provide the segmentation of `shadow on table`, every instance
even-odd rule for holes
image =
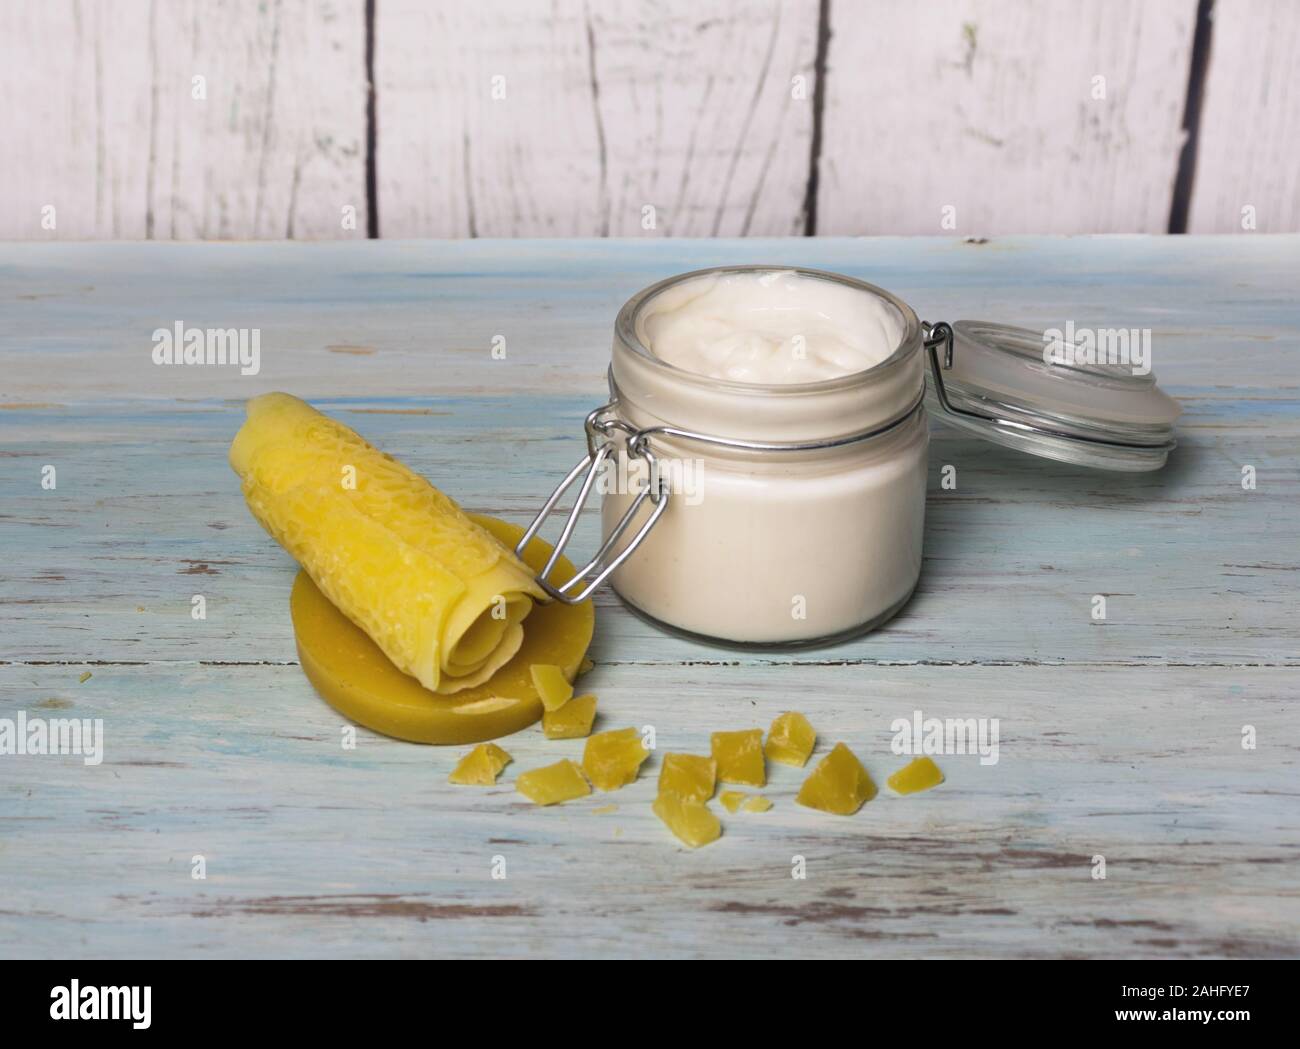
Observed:
[[[1087,529],[1090,515],[1107,510],[1139,511],[1170,502],[1182,503],[1195,498],[1193,490],[1217,450],[1194,439],[1182,438],[1163,469],[1139,474],[1105,471],[1045,459],[976,439],[936,434],[931,447],[923,568],[919,592],[925,592],[929,573],[941,571],[943,562],[963,564],[974,558],[996,558],[1008,532],[1021,536],[1036,528],[1060,532],[1070,526]],[[956,488],[947,491],[941,487],[944,466],[956,466]],[[1078,513],[1071,523],[1061,517]]]

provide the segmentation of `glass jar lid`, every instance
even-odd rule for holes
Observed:
[[[941,422],[998,444],[1046,458],[1110,471],[1143,472],[1161,468],[1175,445],[1174,424],[1181,411],[1179,404],[1158,388],[1150,370],[1149,333],[1123,329],[1038,332],[989,322],[965,320],[924,326],[929,365],[926,405]]]

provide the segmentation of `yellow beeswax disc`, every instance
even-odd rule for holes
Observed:
[[[537,605],[524,620],[524,640],[518,652],[485,683],[448,695],[435,694],[395,667],[370,638],[323,595],[305,572],[299,572],[292,589],[290,607],[302,669],[319,694],[342,715],[374,731],[408,741],[432,744],[462,744],[497,739],[540,721],[544,710],[529,670],[535,664],[559,665],[571,681],[578,672],[595,628],[592,601],[570,606],[559,601]],[[523,527],[481,515],[469,515],[511,549],[523,534]],[[543,567],[553,547],[535,537],[522,557],[535,572]],[[563,556],[556,567],[556,582],[567,581],[576,568]]]

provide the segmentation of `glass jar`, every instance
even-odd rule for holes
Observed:
[[[610,401],[586,417],[587,454],[557,487],[518,544],[523,549],[573,485],[580,486],[551,558],[537,579],[552,597],[571,603],[583,600],[608,577],[629,608],[671,630],[730,645],[797,645],[829,642],[877,627],[903,608],[915,588],[921,569],[929,442],[926,403],[945,423],[988,440],[1080,466],[1126,471],[1159,469],[1174,446],[1173,426],[1180,407],[1148,378],[1079,364],[1037,332],[976,321],[924,324],[904,301],[877,286],[826,271],[781,268],[802,278],[830,282],[841,292],[869,297],[897,343],[887,357],[870,367],[823,381],[776,384],[731,381],[695,373],[655,356],[642,334],[641,315],[667,290],[700,277],[776,270],[769,266],[734,266],[681,274],[647,288],[628,300],[616,318],[609,379]],[[602,495],[602,542],[594,557],[566,581],[555,583],[553,571],[592,492]]]
[[[610,374],[611,403],[588,417],[588,432],[592,450],[607,449],[606,460],[592,471],[601,495],[605,559],[623,557],[612,574],[613,587],[632,609],[676,631],[733,644],[790,644],[822,642],[877,626],[903,607],[916,584],[921,564],[928,450],[921,326],[909,306],[877,287],[839,275],[809,270],[793,272],[879,299],[901,333],[899,344],[883,362],[863,371],[819,382],[771,385],[716,379],[686,371],[654,356],[638,332],[640,315],[659,293],[704,274],[768,270],[757,265],[683,274],[645,289],[626,303],[616,319]],[[644,533],[638,526],[658,514]]]

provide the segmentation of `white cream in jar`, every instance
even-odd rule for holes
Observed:
[[[711,272],[671,286],[650,300],[636,318],[636,335],[655,357],[694,374],[730,381],[765,384],[814,383],[868,369],[886,359],[898,344],[902,320],[884,302],[863,294],[858,289],[788,270]]]
[[[814,643],[880,625],[902,607],[915,587],[921,564],[928,446],[920,324],[908,306],[882,290],[848,278],[812,271],[739,267],[684,275],[646,290],[626,304],[616,324],[611,376],[615,417],[627,430],[651,430],[649,445],[668,479],[691,478],[695,490],[673,492],[659,521],[611,577],[616,590],[633,608],[672,628],[727,642],[769,644]],[[634,486],[616,486],[602,495],[603,532],[610,536],[637,494]],[[624,446],[618,450],[620,473],[639,475]]]

